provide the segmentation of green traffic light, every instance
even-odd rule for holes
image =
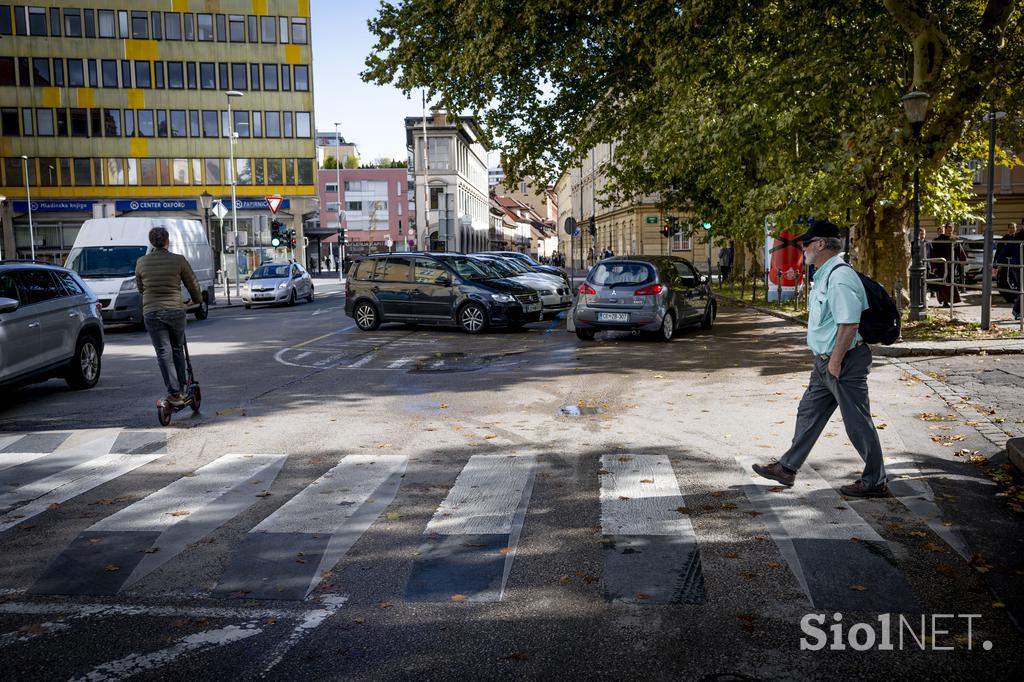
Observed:
[[[272,246],[276,247],[280,245],[280,240],[276,237],[271,240]]]
[[[712,222],[704,222],[703,225],[703,229],[706,230],[710,230],[712,226]]]

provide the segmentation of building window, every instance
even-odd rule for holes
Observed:
[[[61,13],[59,8],[50,8],[49,10],[50,26],[51,36],[58,37],[61,35]],[[5,6],[3,11],[9,11],[9,7]]]
[[[294,167],[294,159],[283,159],[285,174],[285,185],[296,185],[296,179]]]
[[[311,137],[311,114],[308,112],[296,112],[296,127],[295,136],[299,138],[307,138]]]
[[[137,117],[138,135],[142,137],[155,137],[155,122],[153,110],[136,110]]]
[[[64,32],[66,37],[82,37],[82,26],[81,11],[78,9],[64,9]],[[58,31],[57,35],[59,35],[59,26]]]
[[[217,111],[204,110],[202,113],[203,137],[210,138],[219,137],[219,116]]]
[[[31,85],[31,75],[30,62],[28,57],[18,57],[18,77],[21,85],[27,87]]]
[[[135,88],[151,88],[151,72],[150,63],[147,61],[135,61],[134,66]]]
[[[288,17],[279,17],[279,39],[281,43],[289,43],[289,22]]]
[[[337,193],[338,189],[337,183],[326,183],[324,191],[326,193]],[[327,205],[330,206],[330,204]]]
[[[0,86],[13,86],[17,85],[16,77],[15,62],[14,57],[0,57]]]
[[[174,186],[175,185],[189,185],[189,166],[188,159],[178,158],[180,159],[173,159],[171,165],[171,173]]]
[[[230,89],[228,78],[228,64],[224,63],[218,63],[218,76],[219,88],[222,90],[226,90]]]
[[[156,111],[156,119],[157,137],[169,137],[169,132],[167,114],[166,110],[160,109]]]
[[[249,120],[249,111],[236,111],[238,110],[232,112],[234,130],[240,138],[248,138],[250,135]]]
[[[252,137],[257,138],[263,136],[262,117],[262,112],[256,111],[252,111]]]
[[[229,38],[231,42],[242,43],[246,42],[245,35],[245,20],[243,15],[231,15],[228,17],[229,29]]]
[[[116,60],[102,60],[101,62],[102,84],[104,88],[118,88],[118,73]]]
[[[29,108],[25,108],[21,110],[22,114],[22,131],[25,136],[33,136],[33,111]]]
[[[189,110],[189,135],[194,138],[197,138],[201,136],[199,111],[194,110]]]
[[[309,90],[308,70],[308,66],[304,65],[294,65],[294,89],[297,91],[302,91],[304,92]]]
[[[193,62],[186,63],[187,81],[187,87],[193,90],[197,88],[197,77],[196,64]]]
[[[363,181],[344,181],[344,188],[346,192],[359,192],[364,191],[364,186]]]
[[[202,176],[202,163],[200,159],[191,159],[193,185],[203,185]]]
[[[276,28],[276,18],[272,16],[265,16],[260,17],[262,38],[261,42],[266,43],[277,43]]]
[[[283,114],[283,137],[288,138],[293,138],[293,112],[285,111]]]
[[[278,90],[278,66],[275,64],[262,64],[263,76],[263,90],[274,91]]]
[[[216,80],[215,65],[212,63],[199,63],[199,81],[201,89],[216,89]]]
[[[282,163],[283,159],[267,159],[267,185],[280,185],[284,184],[283,168]]]
[[[428,163],[430,169],[450,169],[450,138],[428,138]]]
[[[74,137],[89,137],[88,118],[87,110],[82,108],[74,108],[70,110],[71,134]]]
[[[245,185],[252,185],[252,163],[251,159],[245,158],[235,158],[236,172],[236,184]]]
[[[247,68],[246,64],[233,63],[231,66],[231,71],[232,89],[237,90],[248,90],[247,79]]]
[[[296,160],[297,174],[297,180],[299,185],[312,185],[314,182],[313,160],[309,158],[301,158]]]
[[[681,232],[672,236],[672,250],[677,251],[688,251],[692,250],[692,241],[690,237],[685,235]]]
[[[253,43],[259,43],[258,28],[258,22],[257,17],[253,15],[249,15],[247,18],[248,32],[248,42]]]
[[[54,136],[54,128],[53,113],[51,109],[35,109],[36,117],[36,132],[38,136]]]
[[[205,159],[205,174],[207,184],[211,184],[216,185],[221,183],[220,160],[218,159]]]
[[[98,35],[102,38],[115,38],[115,14],[113,10],[105,10],[101,9],[97,10],[98,18]]]
[[[160,89],[164,89],[164,62],[160,61],[155,61],[153,64],[154,88]]]
[[[121,109],[103,109],[104,132],[106,137],[120,137],[122,134]]]
[[[269,111],[265,113],[265,136],[269,138],[277,138],[281,137],[281,125],[280,112],[274,111]]]
[[[102,118],[102,110],[94,108],[95,109],[90,109],[90,125],[91,135],[94,137],[102,137],[104,128]]]
[[[281,65],[281,90],[286,91],[291,91],[291,67],[288,65]]]
[[[292,18],[291,22],[292,36],[292,43],[297,44],[308,44],[308,29],[307,20],[304,18]]]
[[[152,32],[152,39],[157,40],[162,40],[162,26],[163,24],[161,16],[161,12],[158,11],[150,12]]]
[[[260,91],[260,65],[256,64],[250,64],[250,89],[256,91]]]
[[[129,15],[128,11],[120,10],[118,12],[118,37],[122,39],[126,39],[130,37],[129,30]]]
[[[87,38],[96,38],[95,10],[91,9],[83,9],[84,25],[84,36]],[[97,177],[97,181],[101,178]],[[98,181],[96,184],[100,184]]]
[[[155,186],[159,185],[158,178],[157,163],[156,159],[150,158],[144,158],[140,160],[139,166],[140,184],[144,186]]]
[[[91,58],[88,62],[88,77],[89,87],[94,88],[98,87],[99,83],[98,78],[97,60]]]
[[[164,36],[166,40],[181,40],[182,36],[181,29],[181,14],[176,12],[164,12]]]
[[[188,133],[187,128],[187,120],[185,110],[170,110],[170,137],[182,138],[187,137]]]
[[[68,87],[85,87],[85,80],[83,60],[79,59],[67,59],[68,73]]]
[[[143,11],[133,11],[131,14],[131,29],[132,31],[131,38],[141,40],[149,39],[149,16],[147,12]]]
[[[429,192],[429,207],[431,210],[435,210],[439,209],[442,202],[442,198],[444,194],[444,188],[440,187],[432,187]]]
[[[183,39],[189,41],[194,40],[194,15],[190,13],[183,13]]]
[[[46,26],[47,22],[45,9],[41,7],[28,7],[28,17],[29,35],[36,36],[47,36]]]
[[[226,42],[227,38],[226,23],[226,17],[222,14],[215,15],[216,33],[216,38],[218,42]]]
[[[167,84],[170,89],[183,89],[185,84],[184,81],[184,66],[182,62],[167,62]]]
[[[346,211],[357,212],[361,213],[363,209],[363,205],[361,201],[346,201],[345,204],[346,208],[345,209]]]
[[[133,137],[136,135],[135,120],[135,112],[129,109],[123,110],[124,122],[123,128],[125,137]]]
[[[196,21],[197,39],[200,41],[214,41],[213,14],[196,14]]]
[[[45,86],[51,84],[50,67],[50,61],[46,58],[32,58],[33,78],[35,86]]]
[[[0,35],[12,35],[12,22],[11,7],[8,5],[0,5]]]
[[[337,213],[339,204],[338,202],[326,202],[326,212],[331,213]]]
[[[92,164],[90,158],[73,158],[74,186],[88,186],[92,185]]]
[[[121,84],[122,88],[131,88],[132,86],[131,62],[127,60],[121,60]]]

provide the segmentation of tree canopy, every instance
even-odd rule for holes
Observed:
[[[379,40],[362,77],[408,90],[425,87],[441,107],[477,114],[492,144],[502,147],[504,171],[513,178],[531,175],[552,181],[562,169],[577,164],[597,142],[614,143],[607,195],[616,200],[658,192],[665,207],[690,208],[699,218],[713,220],[716,235],[754,241],[769,215],[777,225],[789,225],[802,214],[855,222],[863,268],[888,282],[905,275],[907,255],[906,227],[914,166],[921,164],[923,211],[947,220],[967,214],[972,193],[967,162],[987,156],[985,113],[997,108],[1011,113],[1000,125],[1002,163],[1017,162],[1007,149],[1020,149],[1024,43],[1019,0],[951,0],[942,4],[916,0],[859,1],[775,0],[593,0],[585,4],[560,0],[406,0],[400,4],[384,3],[370,27]],[[930,93],[929,115],[916,141],[899,100],[914,88]]]

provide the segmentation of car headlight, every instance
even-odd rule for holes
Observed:
[[[511,295],[503,293],[496,294],[492,294],[491,297],[494,300],[501,303],[510,303],[515,301],[515,298]]]
[[[277,286],[280,289],[286,289],[288,286],[288,282],[283,282]]]
[[[251,285],[247,282],[246,282],[242,284],[242,289],[245,290],[249,290],[250,286]]]
[[[135,277],[131,277],[133,278],[126,279],[122,284],[120,288],[120,292],[137,291],[137,282]]]

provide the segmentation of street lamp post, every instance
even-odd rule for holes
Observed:
[[[917,321],[921,319],[925,305],[925,267],[922,255],[922,244],[919,237],[920,227],[920,190],[919,173],[920,159],[915,159],[913,184],[914,188],[914,221],[911,239],[910,298],[909,321]],[[915,90],[902,97],[902,101],[908,121],[911,125],[916,143],[920,144],[921,129],[926,118],[930,96],[923,91]]]
[[[26,197],[29,221],[30,244],[31,258],[33,261],[35,260],[34,235],[32,209],[28,168],[28,155],[22,155],[25,178],[26,193]]]
[[[233,118],[230,100],[234,97],[242,97],[243,93],[234,90],[225,92],[227,99],[230,165],[231,179],[232,216],[233,238],[233,252],[232,257],[234,261],[236,273],[235,290],[236,298],[240,298],[240,270],[238,260],[237,202],[236,195],[236,168],[233,151],[236,138],[236,134],[233,129]]]
[[[204,225],[207,235],[208,241],[215,255],[215,258],[220,258],[217,249],[213,248],[216,240],[214,238],[210,226],[210,212],[213,196],[206,189],[199,197],[199,201],[204,213]],[[215,270],[219,268],[219,263],[215,263]]]
[[[990,329],[991,323],[992,281],[993,233],[994,166],[994,161],[996,130],[996,121],[1006,117],[1006,112],[991,112],[985,118],[990,122],[989,151],[987,170],[987,205],[986,226],[984,238],[983,272],[983,291],[981,321],[981,325],[984,330]]]
[[[341,235],[342,225],[342,218],[343,212],[341,208],[341,203],[342,189],[340,177],[341,164],[340,153],[340,131],[339,133],[340,122],[335,122],[336,164],[336,211],[338,222],[338,260],[337,264],[339,276],[339,282],[345,282],[344,264],[345,250]]]

